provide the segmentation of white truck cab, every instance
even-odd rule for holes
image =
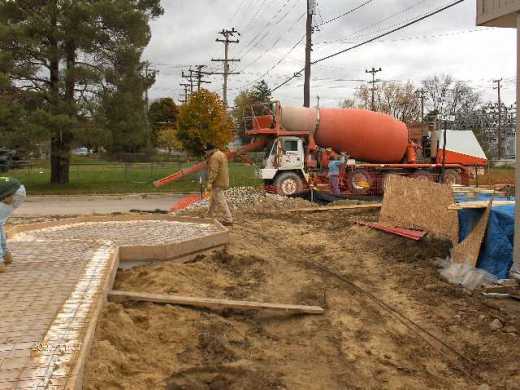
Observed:
[[[279,193],[285,195],[291,195],[302,191],[304,184],[308,179],[308,175],[305,171],[305,152],[303,139],[296,137],[279,137],[274,140],[271,146],[267,148],[267,154],[263,164],[263,168],[259,170],[259,177],[266,182],[274,185]]]

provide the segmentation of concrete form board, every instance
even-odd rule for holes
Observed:
[[[42,223],[9,228],[9,237],[16,239],[10,244],[14,248],[28,246],[47,248],[52,254],[65,250],[73,242],[79,242],[83,245],[97,245],[103,248],[111,248],[112,254],[106,259],[102,258],[80,261],[85,251],[74,250],[62,259],[60,264],[51,264],[38,257],[34,260],[27,254],[40,251],[27,249],[18,253],[16,265],[9,267],[5,278],[16,285],[27,274],[38,276],[43,271],[51,275],[44,281],[31,281],[17,299],[16,305],[5,306],[6,300],[0,301],[0,313],[4,314],[0,330],[0,336],[21,337],[14,346],[0,342],[0,356],[7,353],[12,359],[0,359],[5,365],[0,367],[0,388],[40,388],[40,383],[45,383],[46,388],[57,388],[71,390],[81,389],[83,385],[83,370],[94,336],[96,324],[107,298],[107,293],[112,288],[120,259],[133,260],[137,259],[164,260],[192,255],[197,252],[227,245],[229,241],[229,231],[213,219],[177,218],[166,215],[135,215],[107,217],[98,216],[78,218],[61,222]],[[44,241],[36,239],[26,242],[16,240],[35,230],[56,228],[65,224],[110,221],[166,221],[209,224],[215,225],[216,234],[163,245],[134,246],[118,248],[108,241],[80,240]],[[33,364],[26,351],[40,343],[51,343],[79,349],[58,358],[67,362],[55,370]],[[94,289],[80,283],[85,277],[96,281]],[[45,349],[39,354],[52,363],[55,357]],[[13,293],[4,289],[0,285],[0,296]],[[68,319],[73,312],[76,320],[63,323],[63,318]],[[46,314],[45,309],[51,304],[57,307]],[[75,337],[64,339],[63,331]],[[28,362],[27,367],[17,368],[23,362]],[[49,324],[39,328],[35,323]],[[1,346],[11,347],[2,352]],[[23,265],[24,271],[16,270]],[[54,283],[51,276],[57,278]]]
[[[165,261],[183,257],[198,252],[225,245],[229,242],[229,231],[217,221],[212,219],[196,218],[184,218],[174,217],[167,215],[161,215],[156,217],[136,215],[137,216],[119,216],[114,218],[100,217],[87,217],[68,219],[64,222],[58,222],[42,223],[19,226],[9,230],[9,235],[14,238],[18,235],[26,233],[42,231],[46,229],[58,228],[64,226],[72,226],[83,223],[104,222],[122,222],[145,221],[163,221],[196,224],[210,224],[216,227],[216,232],[206,236],[162,245],[143,245],[119,246],[120,254],[120,261]],[[35,238],[39,238],[36,234]]]

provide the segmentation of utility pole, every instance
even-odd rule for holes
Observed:
[[[316,10],[316,0],[307,0],[307,7],[306,30],[306,36],[305,59],[304,94],[304,107],[310,107],[310,93],[311,71],[311,60],[312,44],[313,22],[313,16]]]
[[[190,66],[190,69],[188,70],[189,74],[185,74],[184,70],[183,72],[182,70],[182,78],[186,79],[189,81],[190,91],[191,95],[194,91],[194,89],[193,68],[192,70]]]
[[[372,74],[372,81],[369,81],[369,84],[372,84],[371,91],[371,110],[375,112],[375,93],[376,89],[375,87],[376,83],[380,82],[381,80],[376,79],[375,77],[377,73],[382,71],[382,68],[376,69],[374,67],[370,70],[369,70],[364,71],[368,74]]]
[[[148,62],[144,66],[144,77],[146,80],[145,85],[144,98],[145,102],[144,113],[144,117],[146,129],[145,130],[147,134],[146,141],[148,146],[150,145],[151,139],[151,128],[149,120],[149,87],[147,81],[150,76],[155,76],[158,72],[155,70],[151,70]]]
[[[209,84],[212,82],[203,80],[204,76],[204,75],[208,75],[212,73],[205,72],[201,71],[207,66],[205,65],[196,65],[196,70],[192,71],[195,75],[195,79],[197,80],[197,93],[201,88],[201,84]]]
[[[492,81],[498,85],[493,89],[497,90],[498,94],[498,117],[497,140],[497,159],[500,160],[502,159],[502,146],[503,142],[502,137],[502,109],[501,104],[502,106],[501,93],[501,88],[502,79]]]
[[[223,59],[212,59],[213,62],[223,62],[224,66],[223,72],[214,72],[211,74],[216,74],[223,75],[224,80],[223,85],[223,98],[224,104],[227,109],[228,106],[228,98],[227,94],[228,90],[228,79],[229,75],[237,75],[241,73],[237,72],[230,72],[230,62],[240,62],[240,59],[235,59],[229,58],[229,44],[237,44],[240,42],[239,39],[233,39],[236,35],[240,37],[240,33],[233,27],[231,30],[227,29],[224,29],[218,33],[224,37],[224,39],[217,38],[216,42],[224,43],[225,50],[225,54]]]
[[[421,105],[421,124],[424,123],[424,108],[425,94],[425,90],[422,88],[415,92],[416,96],[420,99]]]
[[[183,99],[180,100],[182,104],[183,103],[187,103],[188,99],[190,84],[186,83],[180,83],[181,86],[184,87],[184,95]]]

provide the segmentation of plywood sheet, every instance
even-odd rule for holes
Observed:
[[[454,247],[452,254],[453,261],[457,263],[468,263],[475,267],[476,267],[482,244],[486,233],[493,201],[491,200],[488,205],[481,218],[471,233],[460,243]]]
[[[459,233],[458,211],[448,210],[449,206],[455,203],[452,190],[449,185],[435,183],[430,181],[414,179],[397,175],[390,175],[386,182],[384,199],[379,222],[384,224],[406,228],[426,231],[431,235],[438,238],[451,240],[454,244],[458,243]]]

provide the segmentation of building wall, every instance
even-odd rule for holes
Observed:
[[[516,13],[520,11],[520,0],[477,0],[477,25],[493,26],[498,27],[516,27]]]

